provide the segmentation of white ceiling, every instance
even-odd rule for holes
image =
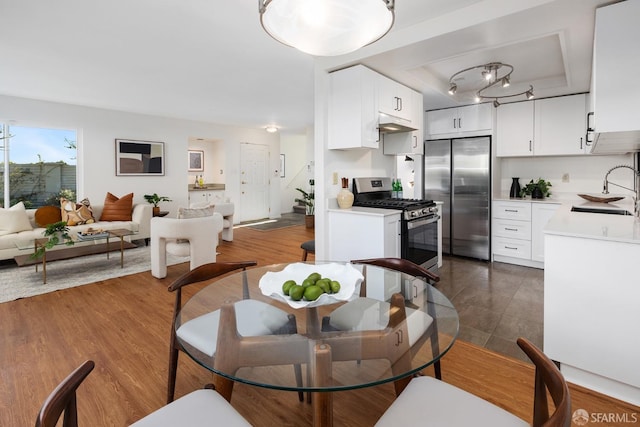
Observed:
[[[512,79],[513,86],[533,84],[537,97],[589,91],[595,8],[611,1],[599,0],[396,0],[396,20],[393,30],[383,39],[354,53],[335,58],[314,58],[278,43],[265,34],[260,25],[256,0],[213,1],[209,0],[113,0],[98,2],[83,0],[0,0],[0,94],[142,113],[259,128],[274,123],[285,132],[301,132],[313,123],[314,66],[320,69],[337,69],[353,63],[362,63],[424,93],[426,110],[470,103],[470,94],[460,94],[455,100],[446,94],[449,77],[459,70],[491,61],[510,63],[515,67]]]

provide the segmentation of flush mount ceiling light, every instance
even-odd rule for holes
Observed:
[[[260,21],[265,31],[277,41],[306,53],[317,56],[332,56],[346,54],[378,40],[389,32],[394,22],[394,0],[259,0]]]
[[[486,93],[490,89],[496,87],[507,88],[511,86],[510,77],[514,70],[514,66],[498,62],[493,62],[475,66],[460,71],[451,76],[449,80],[449,94],[454,95],[458,89],[458,81],[466,80],[463,75],[481,70],[476,77],[475,80],[479,81],[482,85],[479,89],[476,89],[474,100],[480,102],[485,99],[489,100],[493,99],[493,105],[497,108],[500,104],[499,99],[514,97],[524,95],[530,100],[534,98],[533,90],[533,86],[529,85],[528,89],[515,93],[511,93],[499,94],[494,92]],[[472,74],[470,81],[474,81]]]
[[[272,125],[265,127],[265,130],[269,133],[274,133],[278,131],[278,128],[275,126]]]

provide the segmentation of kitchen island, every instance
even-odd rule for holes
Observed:
[[[636,217],[596,213],[571,212],[572,206],[594,207],[605,204],[581,203],[568,203],[561,206],[545,226],[544,321],[544,351],[552,359],[560,363],[561,370],[568,381],[640,406],[640,370],[637,365],[640,360],[640,298],[640,222]],[[632,212],[631,204],[622,204],[615,206]]]

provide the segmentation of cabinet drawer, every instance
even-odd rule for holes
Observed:
[[[507,256],[516,258],[529,259],[531,258],[531,245],[530,241],[526,240],[511,239],[507,238],[497,237],[493,239],[493,253],[499,255]]]
[[[494,219],[493,226],[493,232],[495,236],[502,237],[525,240],[531,240],[531,222],[502,219]]]
[[[531,202],[493,202],[493,217],[496,218],[517,220],[526,221],[531,221]]]

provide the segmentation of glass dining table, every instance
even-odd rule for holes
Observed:
[[[422,279],[382,267],[360,264],[320,262],[270,265],[252,268],[218,278],[193,295],[183,306],[174,326],[180,343],[187,354],[198,363],[215,374],[215,388],[230,402],[234,381],[264,388],[312,393],[313,426],[333,426],[333,393],[394,382],[396,394],[400,393],[414,374],[433,364],[445,355],[457,338],[459,325],[458,314],[446,296]],[[289,279],[299,282],[312,271],[341,283],[341,293],[325,295],[317,301],[293,301],[282,293],[282,283]],[[219,311],[216,351],[211,356],[197,344],[181,336],[180,328],[214,311]],[[295,330],[244,336],[239,332],[247,321],[266,331],[273,330],[270,317],[271,307],[294,319]],[[242,319],[236,304],[249,299],[258,302],[258,307],[249,319]],[[292,366],[300,367],[297,376]]]

